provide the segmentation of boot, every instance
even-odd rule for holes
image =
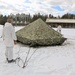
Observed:
[[[16,61],[14,60],[13,58],[12,60],[8,60],[8,63],[12,63]]]

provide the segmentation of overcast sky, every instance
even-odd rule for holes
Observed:
[[[61,15],[59,16],[61,16],[66,13],[70,13],[75,14],[75,0],[0,0],[0,13],[4,15],[9,15],[11,13],[15,14],[18,13],[22,13],[29,14],[30,13],[32,15],[36,13],[37,15],[38,12],[42,14],[51,14],[55,16]]]

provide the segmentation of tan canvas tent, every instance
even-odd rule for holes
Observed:
[[[35,21],[31,23],[23,28],[16,32],[18,40],[19,41],[27,45],[34,46],[46,46],[57,45],[61,45],[65,40],[64,36],[63,38],[62,35],[53,29],[48,26],[44,21],[39,18],[40,19],[38,19]]]

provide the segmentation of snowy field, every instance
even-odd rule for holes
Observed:
[[[75,75],[75,29],[69,29],[63,28],[61,33],[62,33],[64,37],[69,38],[61,45],[63,46],[51,46],[47,47],[35,48],[31,48],[29,56],[36,50],[36,51],[29,61],[27,66],[24,69],[20,67],[16,64],[14,63],[10,63],[10,64],[6,62],[5,57],[5,44],[4,46],[3,40],[4,39],[0,38],[0,75]],[[14,46],[14,59],[18,56],[18,52],[19,50],[19,55],[23,60],[24,62],[28,49],[29,51],[29,47],[23,45],[19,43],[16,43],[18,44]],[[0,27],[0,36],[2,35],[2,31],[3,27],[1,25]],[[21,28],[23,27],[16,27],[15,29],[16,31],[20,29]],[[54,29],[56,30],[55,27]]]

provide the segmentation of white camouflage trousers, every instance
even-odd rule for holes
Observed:
[[[7,59],[8,57],[8,60],[12,60],[13,58],[13,47],[6,47],[6,52],[5,53]]]

